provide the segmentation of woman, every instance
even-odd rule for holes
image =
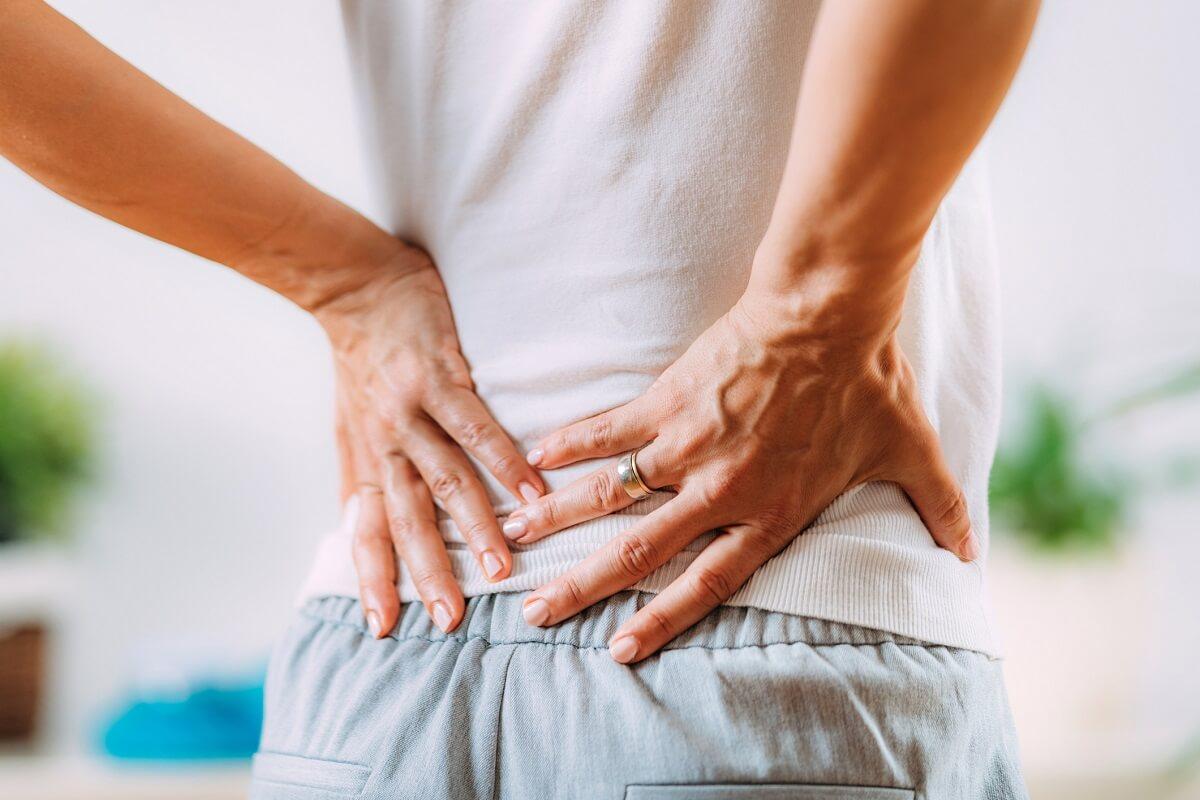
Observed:
[[[985,487],[997,420],[998,373],[989,213],[980,165],[968,161],[1013,77],[1037,11],[1033,0],[849,2],[731,2],[346,3],[344,7],[360,98],[390,231],[385,232],[150,81],[40,2],[7,5],[0,27],[0,149],[45,185],[113,220],[235,268],[309,310],[329,334],[337,364],[345,523],[318,553],[303,607],[272,662],[253,797],[624,797],[951,798],[1024,796],[996,652],[984,610],[980,558],[986,549]]]

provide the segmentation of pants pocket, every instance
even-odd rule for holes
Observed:
[[[753,798],[757,800],[915,800],[914,790],[882,787],[861,787],[838,785],[785,784],[664,784],[660,785],[631,785],[626,787],[625,800],[749,800]]]
[[[322,759],[272,752],[259,752],[253,757],[251,798],[304,798],[351,797],[360,794],[371,772],[370,767],[361,764]],[[300,794],[293,790],[311,790],[311,793]]]

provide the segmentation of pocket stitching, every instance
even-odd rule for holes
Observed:
[[[371,773],[371,768],[367,765],[330,759],[269,751],[256,753],[252,762],[252,780],[257,782],[300,787],[349,796],[360,794]],[[292,777],[296,771],[302,772],[300,777]]]
[[[749,797],[761,796],[763,789],[798,790],[799,794],[790,800],[829,800],[827,795],[812,794],[812,790],[835,793],[831,800],[914,800],[916,793],[914,788],[836,784],[788,783],[717,783],[687,784],[674,783],[670,784],[628,784],[625,788],[624,800],[674,800],[685,796],[681,792],[699,789],[724,790],[733,798],[744,796]],[[713,800],[730,800],[722,794],[712,794]],[[789,800],[787,795],[781,795],[779,800]]]

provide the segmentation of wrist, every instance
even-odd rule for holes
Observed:
[[[739,306],[753,318],[765,334],[783,344],[791,343],[834,350],[875,350],[887,342],[899,323],[910,270],[908,264],[893,257],[868,260],[835,259],[817,251],[784,253],[768,248],[759,248],[748,285]]]
[[[266,238],[247,248],[246,253],[231,264],[238,271],[278,293],[321,320],[326,310],[344,298],[369,286],[429,265],[428,257],[421,251],[392,236],[353,210],[326,195],[314,193]]]

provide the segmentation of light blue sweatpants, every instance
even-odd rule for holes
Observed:
[[[773,800],[957,800],[1026,798],[999,663],[977,652],[931,645],[864,628],[752,609],[722,607],[658,655],[630,668],[611,661],[605,645],[617,626],[651,597],[626,591],[557,627],[543,630],[526,625],[520,613],[521,594],[500,594],[470,598],[463,626],[448,636],[434,627],[419,604],[409,604],[391,637],[375,642],[366,631],[357,601],[330,597],[308,603],[277,649],[268,674],[266,723],[250,796],[256,800],[563,798],[656,800],[769,798]]]

